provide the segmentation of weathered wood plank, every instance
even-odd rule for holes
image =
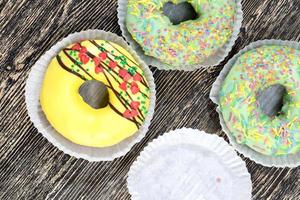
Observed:
[[[208,97],[211,86],[223,65],[209,73],[203,69],[193,72],[162,71],[152,68],[157,86],[157,106],[153,122],[146,137],[138,144],[127,155],[112,162],[90,163],[80,159],[78,160],[62,153],[39,134],[30,121],[26,113],[24,94],[24,88],[26,79],[31,67],[42,54],[59,40],[71,33],[83,30],[96,28],[114,32],[120,35],[120,30],[117,24],[117,0],[96,0],[90,1],[68,0],[50,0],[46,1],[38,0],[0,0],[0,118],[0,199],[130,199],[126,186],[126,179],[129,168],[132,163],[146,144],[166,131],[186,126],[196,128],[226,137],[220,127],[215,107]],[[243,26],[238,39],[232,51],[226,60],[230,58],[246,45],[255,40],[271,38],[278,39],[286,39],[299,41],[300,33],[300,2],[296,0],[243,0],[244,17]],[[281,199],[285,200],[300,199],[299,168],[293,169],[287,169],[265,168],[245,158],[253,183],[253,199],[261,200],[270,199]]]

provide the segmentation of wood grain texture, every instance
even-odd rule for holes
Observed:
[[[117,24],[117,0],[109,0],[0,0],[0,153],[0,199],[126,199],[130,199],[126,186],[127,173],[130,166],[147,143],[167,131],[185,126],[195,128],[225,137],[220,127],[215,105],[209,99],[209,92],[213,83],[226,61],[246,45],[256,40],[269,38],[300,41],[300,0],[243,0],[244,17],[243,25],[237,41],[228,57],[218,68],[208,71],[202,69],[192,72],[162,71],[152,68],[157,86],[157,104],[153,122],[146,137],[130,151],[127,155],[112,162],[106,162],[90,163],[84,160],[71,157],[58,150],[37,132],[26,113],[24,94],[25,81],[32,66],[42,54],[58,41],[69,34],[78,31],[89,29],[101,29],[121,34],[120,30]],[[300,199],[300,168],[290,169],[265,168],[245,158],[248,169],[252,176],[254,200],[295,200]]]

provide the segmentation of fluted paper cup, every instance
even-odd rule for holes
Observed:
[[[162,136],[152,142],[142,151],[140,155],[130,168],[127,181],[128,188],[133,200],[163,200],[167,199],[172,200],[189,200],[193,199],[206,200],[250,200],[252,188],[250,177],[245,164],[230,145],[221,138],[216,135],[212,135],[198,130],[183,128],[166,133]]]
[[[26,104],[29,116],[34,125],[43,136],[50,142],[65,153],[78,158],[82,158],[91,161],[109,161],[124,155],[138,142],[144,137],[147,131],[154,112],[155,102],[155,86],[152,74],[148,67],[128,45],[123,39],[114,34],[100,30],[89,30],[85,31],[79,32],[70,35],[59,42],[44,54],[35,64],[32,68],[27,81],[25,91]],[[134,135],[113,146],[109,147],[97,148],[78,145],[65,138],[52,127],[46,118],[41,108],[39,99],[45,73],[51,60],[64,48],[70,45],[83,40],[87,40],[89,39],[99,39],[113,42],[121,46],[129,52],[138,62],[141,68],[144,72],[150,88],[150,101],[149,110],[144,123]]]

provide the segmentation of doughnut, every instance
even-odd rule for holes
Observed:
[[[205,62],[211,56],[212,56],[225,45],[232,36],[236,13],[236,1],[230,0],[190,0],[186,1],[180,0],[156,0],[152,1],[146,0],[128,0],[126,19],[126,26],[133,39],[141,46],[145,54],[155,58],[164,63],[175,66],[200,64]],[[171,2],[177,5],[183,2],[191,4],[198,15],[198,19],[185,21],[177,25],[173,25],[168,17],[164,15],[163,10],[164,5]]]
[[[269,156],[280,156],[297,153],[300,149],[300,67],[300,50],[290,47],[282,45],[270,45],[263,45],[252,50],[247,51],[238,57],[224,81],[219,94],[220,102],[220,110],[224,120],[225,124],[238,143],[246,145],[257,152]],[[270,112],[265,106],[273,106],[272,97],[276,98],[277,91],[282,95],[282,100],[278,99],[279,104],[281,104],[280,109],[275,113]],[[264,92],[272,95],[267,97]]]
[[[140,65],[129,52],[119,45],[110,41],[100,40],[84,40],[62,49],[51,61],[45,74],[40,96],[40,101],[41,107],[47,119],[56,131],[63,136],[74,143],[85,146],[94,147],[106,147],[114,145],[120,142],[136,133],[144,122],[148,112],[150,100],[150,90],[146,76]]]

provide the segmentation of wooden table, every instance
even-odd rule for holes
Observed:
[[[162,71],[152,68],[157,88],[157,104],[153,122],[146,137],[130,151],[127,155],[112,162],[104,162],[92,163],[66,155],[51,144],[40,134],[30,121],[26,111],[24,95],[25,82],[30,69],[40,56],[59,40],[73,32],[89,29],[101,29],[122,35],[117,22],[117,0],[0,0],[0,114],[0,199],[130,199],[126,186],[127,172],[133,162],[147,143],[167,131],[183,127],[192,127],[211,133],[225,136],[220,127],[215,105],[209,99],[209,93],[212,84],[218,75],[225,62],[220,67],[208,72],[203,69],[192,72]],[[237,41],[226,61],[248,44],[259,39],[271,39],[300,40],[300,0],[243,0],[244,19],[243,25]],[[262,200],[268,199],[277,200],[295,200],[300,199],[300,168],[288,169],[265,168],[245,158],[253,184],[253,199]]]

